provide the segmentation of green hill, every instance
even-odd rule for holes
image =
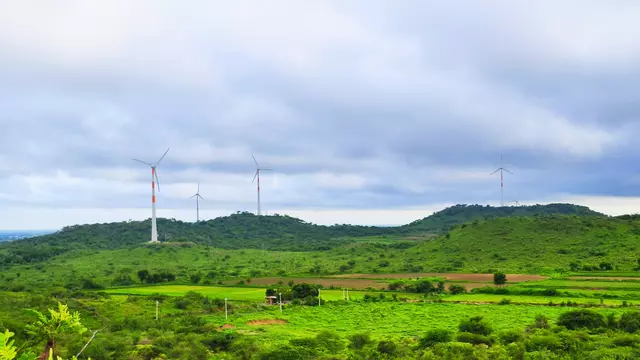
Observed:
[[[396,229],[379,227],[347,225],[322,226],[305,222],[299,219],[284,215],[264,216],[256,216],[251,213],[237,213],[232,215],[195,223],[185,222],[173,219],[157,219],[159,240],[163,242],[189,242],[227,249],[235,249],[252,248],[270,250],[295,251],[312,251],[327,250],[349,242],[348,238],[392,234]],[[150,220],[140,221],[68,226],[55,233],[0,245],[0,264],[15,263],[28,263],[41,261],[72,250],[93,249],[115,249],[138,246],[148,241],[150,237]]]
[[[584,206],[558,203],[556,204],[525,206],[505,207],[496,207],[477,205],[456,205],[437,212],[430,216],[400,227],[400,230],[406,233],[431,233],[435,234],[444,233],[449,230],[452,226],[470,222],[476,220],[487,220],[505,217],[522,217],[549,214],[574,215],[583,216],[598,216],[602,217],[606,215],[594,211]]]
[[[407,250],[406,261],[424,264],[429,268],[441,271],[474,271],[487,272],[493,269],[507,269],[513,272],[538,272],[554,270],[569,270],[580,271],[607,270],[610,263],[614,269],[631,270],[638,265],[637,260],[640,256],[640,220],[594,216],[541,215],[533,217],[513,217],[501,218],[485,221],[477,221],[453,227],[448,234],[420,244]]]
[[[369,237],[381,236],[425,238],[425,235],[443,234],[452,226],[476,220],[482,220],[510,216],[529,216],[547,214],[571,214],[589,216],[604,216],[585,207],[567,204],[553,204],[518,207],[494,207],[475,205],[458,205],[443,210],[425,218],[400,227],[385,227],[342,225],[325,226],[312,224],[296,218],[284,215],[260,216],[244,212],[197,223],[185,222],[173,219],[158,219],[158,235],[161,242],[188,242],[226,249],[257,249],[287,251],[321,251],[331,249]],[[0,264],[18,264],[42,261],[69,251],[82,250],[118,249],[136,247],[147,242],[150,236],[150,220],[112,223],[68,226],[55,233],[12,242],[0,245]]]

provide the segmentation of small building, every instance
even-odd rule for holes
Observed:
[[[267,303],[271,305],[274,305],[278,303],[277,300],[277,296],[265,296],[265,303]]]

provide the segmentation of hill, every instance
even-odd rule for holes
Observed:
[[[536,273],[554,271],[585,271],[618,269],[627,271],[636,268],[640,255],[640,220],[594,216],[541,215],[534,217],[506,217],[454,226],[447,234],[431,241],[423,242],[416,246],[407,250],[405,257],[408,262],[429,264],[429,268],[440,271],[470,271],[489,272],[495,269],[507,269],[513,272],[531,272]]]
[[[425,218],[400,227],[384,227],[345,225],[324,226],[312,224],[296,218],[284,215],[260,216],[245,212],[196,223],[186,222],[173,219],[158,219],[159,239],[163,241],[180,242],[187,242],[227,249],[255,249],[289,251],[320,251],[327,250],[374,236],[418,237],[422,238],[427,234],[442,234],[452,226],[476,220],[483,220],[508,216],[529,216],[547,214],[571,214],[589,216],[604,216],[585,207],[567,204],[554,204],[518,207],[494,207],[475,205],[457,205],[443,210]],[[94,250],[115,249],[136,247],[147,242],[150,235],[150,220],[112,223],[68,226],[55,233],[0,244],[0,264],[14,264],[38,262],[66,252],[77,250]]]
[[[189,242],[227,249],[237,249],[252,248],[268,250],[297,251],[314,251],[327,250],[350,242],[349,238],[391,234],[395,232],[393,228],[347,225],[322,226],[305,222],[299,219],[284,215],[260,216],[245,212],[196,223],[185,222],[173,219],[158,219],[158,233],[160,241]],[[44,260],[68,251],[88,249],[115,249],[138,246],[148,241],[150,236],[150,220],[140,221],[68,226],[55,233],[8,243],[0,245],[0,264],[15,263],[30,263]]]
[[[594,211],[584,206],[569,204],[557,203],[556,204],[525,206],[503,207],[496,207],[477,205],[456,205],[437,212],[432,215],[422,219],[400,227],[399,230],[405,233],[427,233],[440,234],[448,231],[453,226],[477,220],[487,220],[505,217],[522,217],[555,214],[566,215],[589,216],[598,216],[603,217],[606,215]]]

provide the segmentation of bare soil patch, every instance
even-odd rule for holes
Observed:
[[[402,279],[422,277],[441,277],[446,280],[453,281],[491,282],[493,282],[493,274],[474,274],[452,273],[407,273],[401,274],[395,273],[397,274],[345,274],[331,276],[337,278],[345,278],[388,279]],[[525,274],[507,274],[507,280],[510,282],[517,282],[539,280],[543,280],[549,278],[545,276]]]
[[[265,320],[253,320],[246,323],[249,325],[255,326],[260,325],[266,325],[281,324],[285,324],[288,322],[287,321],[279,319],[269,319]]]
[[[231,329],[235,328],[235,326],[231,324],[225,324],[219,327],[221,329]]]

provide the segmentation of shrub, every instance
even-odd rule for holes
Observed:
[[[379,342],[377,348],[378,352],[383,353],[381,354],[393,355],[397,352],[398,346],[395,342],[388,340],[384,340]]]
[[[640,328],[640,312],[625,312],[620,318],[618,322],[618,328],[626,332],[631,333],[637,332]]]
[[[594,329],[604,327],[606,326],[605,320],[603,315],[593,311],[585,309],[581,309],[567,312],[560,315],[557,324],[565,327],[570,330],[580,329],[581,328]]]
[[[420,339],[419,346],[422,348],[430,347],[438,343],[446,343],[451,341],[453,337],[452,331],[445,329],[434,329],[428,331],[423,338]]]
[[[362,334],[356,334],[352,335],[349,339],[350,343],[350,347],[353,349],[360,349],[372,342],[369,334],[364,333]]]
[[[516,343],[521,341],[524,337],[523,333],[520,331],[515,330],[512,330],[501,333],[499,337],[502,344],[507,345],[512,343]]]
[[[493,339],[488,336],[479,334],[477,334],[466,332],[462,332],[458,334],[457,339],[458,342],[467,343],[473,344],[474,345],[485,344],[490,347],[493,343]]]
[[[481,335],[490,335],[493,330],[489,324],[484,320],[482,316],[476,316],[471,318],[462,320],[459,326],[459,331],[464,332]]]
[[[449,292],[453,295],[466,293],[467,291],[466,287],[462,285],[460,285],[454,284],[449,287]]]

